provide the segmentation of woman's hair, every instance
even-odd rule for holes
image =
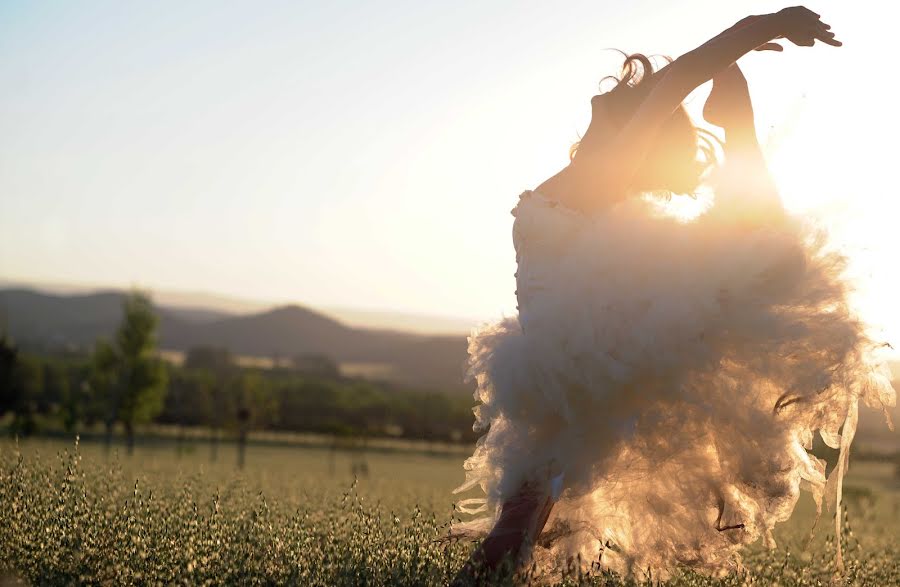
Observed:
[[[716,161],[715,136],[707,131],[696,128],[683,105],[679,105],[660,129],[656,140],[647,153],[634,178],[632,189],[641,192],[660,192],[670,195],[674,193],[692,195],[700,185],[707,171]],[[654,67],[650,59],[642,54],[625,55],[625,60],[619,77],[610,76],[601,80],[601,86],[611,79],[616,85],[609,91],[593,99],[602,99],[604,106],[620,128],[624,126],[650,91],[656,80],[651,81]],[[577,141],[570,149],[570,159],[575,158],[579,145]]]

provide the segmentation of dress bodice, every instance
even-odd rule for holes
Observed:
[[[573,244],[573,240],[586,221],[586,217],[582,213],[566,207],[534,191],[525,191],[520,197],[518,204],[511,212],[515,219],[513,226],[513,242],[516,253],[517,270],[515,275],[516,279],[516,293],[520,315],[527,312],[530,301],[537,295],[548,290],[553,285],[549,270]]]

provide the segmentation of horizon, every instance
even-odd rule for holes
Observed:
[[[478,318],[436,314],[415,313],[402,310],[376,309],[361,307],[348,307],[316,306],[300,300],[254,300],[201,291],[159,290],[80,284],[61,284],[26,282],[10,280],[0,277],[0,290],[24,290],[52,296],[86,296],[110,293],[123,294],[135,289],[149,294],[155,305],[166,309],[212,311],[232,317],[254,315],[288,307],[296,307],[322,315],[350,327],[372,330],[386,330],[435,336],[467,336],[479,322]]]
[[[694,3],[659,7],[645,1],[610,8],[579,1],[563,7],[522,6],[509,0],[486,5],[469,0],[453,6],[370,5],[350,0],[337,6],[273,5],[262,11],[245,4],[173,3],[152,9],[99,1],[79,4],[7,4],[0,8],[0,80],[9,89],[0,99],[0,275],[13,281],[95,284],[124,290],[134,283],[153,291],[206,292],[235,299],[296,301],[304,305],[488,320],[515,312],[510,210],[519,195],[559,169],[589,118],[589,99],[603,76],[615,73],[618,61],[611,47],[677,56],[749,13],[782,8],[774,2]],[[882,139],[900,133],[889,84],[873,56],[883,54],[889,18],[873,20],[849,5],[833,1],[815,3],[845,43],[845,48],[786,49],[783,55],[750,55],[740,63],[747,73],[771,167],[789,209],[827,228],[851,260],[859,310],[879,338],[900,341],[900,310],[892,295],[899,285],[892,234],[898,203],[883,196],[893,161]],[[695,116],[702,103],[702,89],[686,105]],[[866,79],[865,103],[857,87],[846,78]]]

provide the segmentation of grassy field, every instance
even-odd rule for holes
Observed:
[[[168,584],[445,585],[465,560],[472,545],[444,541],[452,515],[452,488],[462,482],[462,454],[430,454],[420,451],[344,451],[316,448],[250,445],[244,470],[235,470],[236,453],[233,445],[221,445],[216,462],[210,462],[208,446],[193,443],[178,454],[170,442],[139,446],[133,456],[105,453],[101,445],[46,441],[0,442],[0,568],[6,582],[53,585],[84,584],[111,585]],[[900,518],[900,480],[895,462],[854,462],[847,480],[844,544],[847,566],[842,584],[900,585],[897,528]],[[799,504],[794,518],[777,532],[778,550],[749,549],[745,557],[747,575],[714,580],[684,572],[670,581],[673,585],[819,585],[833,582],[834,525],[824,523],[808,550],[803,548],[814,509],[808,497]],[[564,584],[619,584],[614,576],[563,577]]]

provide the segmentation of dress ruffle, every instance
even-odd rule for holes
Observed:
[[[533,192],[525,192],[514,210],[519,314],[475,331],[469,339],[469,374],[477,383],[476,429],[485,432],[466,464],[467,482],[459,490],[481,486],[485,500],[466,500],[464,509],[488,514],[467,524],[468,529],[488,529],[502,501],[514,495],[524,483],[564,479],[564,491],[553,512],[546,536],[555,538],[543,556],[597,561],[601,543],[616,546],[605,550],[600,564],[621,572],[652,569],[659,576],[679,564],[716,574],[739,566],[738,548],[763,537],[771,543],[772,526],[790,517],[802,486],[811,490],[820,508],[824,495],[838,496],[856,423],[858,401],[881,410],[895,402],[888,369],[878,361],[878,349],[848,305],[843,256],[827,248],[823,236],[778,211],[761,223],[723,198],[697,219],[686,223],[658,213],[648,200],[635,198],[593,217],[570,210]],[[809,453],[815,433],[841,452],[839,465],[827,480],[824,462]]]

